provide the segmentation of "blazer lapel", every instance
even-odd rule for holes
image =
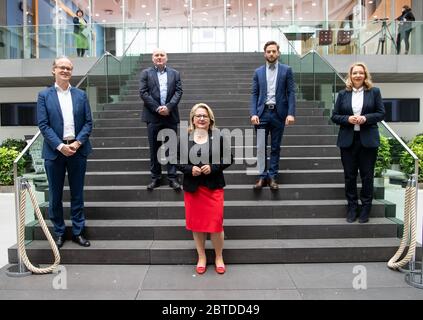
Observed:
[[[58,97],[57,91],[54,85],[51,88],[51,93],[53,98],[56,105],[56,107],[63,121],[63,116]]]
[[[281,80],[282,74],[282,67],[280,63],[278,63],[278,70],[276,82],[275,93],[275,97],[279,91],[278,90],[279,85]]]
[[[74,88],[72,86],[70,92],[71,93],[72,103],[73,113],[75,128],[76,130],[77,115],[77,109],[78,107],[77,100],[78,102],[77,95]]]
[[[346,109],[347,114],[354,115],[354,112],[352,106],[352,91],[346,91],[346,96],[347,102],[346,100],[346,105],[347,111]]]
[[[363,103],[363,109],[362,107],[361,115],[365,115],[363,114],[367,113],[365,109],[369,106],[370,106],[369,101],[371,94],[369,90],[364,90]]]
[[[264,88],[263,89],[263,91],[262,91],[265,96],[267,96],[267,78],[266,71],[267,73],[266,66],[265,64],[262,68],[261,74],[260,75],[261,79],[260,83],[261,81],[260,87]]]
[[[154,67],[152,67],[150,71],[150,75],[153,79],[154,83],[155,81],[155,86],[158,88],[160,88],[160,86],[158,78],[157,73]]]
[[[167,93],[166,102],[170,100],[169,97],[171,90],[172,87],[174,83],[174,74],[168,67],[167,69]]]

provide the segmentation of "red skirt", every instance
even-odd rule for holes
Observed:
[[[184,192],[184,196],[186,219],[186,228],[194,232],[218,233],[223,231],[223,216],[224,194],[224,190],[220,189],[212,190],[204,186],[200,186],[194,193],[188,192]]]

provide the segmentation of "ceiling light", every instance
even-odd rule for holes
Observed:
[[[248,6],[251,7],[254,5],[252,3],[248,3]]]

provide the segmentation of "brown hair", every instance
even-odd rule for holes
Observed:
[[[354,67],[359,66],[363,68],[364,69],[365,77],[363,87],[364,85],[365,90],[370,90],[373,86],[373,85],[370,73],[367,67],[364,63],[360,62],[355,62],[357,63],[354,63],[350,66],[346,81],[346,90],[348,91],[352,91],[353,87],[352,78],[351,80],[352,75],[352,71]]]
[[[190,116],[189,123],[188,132],[191,133],[195,130],[195,127],[193,121],[195,113],[197,109],[202,108],[206,110],[208,114],[210,122],[209,129],[209,131],[213,130],[215,127],[215,119],[214,114],[212,110],[207,104],[203,103],[198,103],[193,106],[190,112]]]
[[[271,40],[271,41],[266,42],[264,46],[264,52],[266,52],[267,47],[271,45],[276,45],[277,47],[278,52],[280,48],[280,47],[278,43],[275,41]]]

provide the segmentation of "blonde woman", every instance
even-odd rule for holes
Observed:
[[[198,260],[195,271],[200,274],[206,273],[207,263],[205,248],[205,242],[209,232],[215,253],[215,271],[219,274],[223,274],[226,270],[223,258],[223,246],[224,242],[223,219],[224,188],[225,184],[223,172],[233,161],[229,144],[223,144],[223,138],[215,127],[215,119],[212,109],[204,103],[198,103],[190,110],[189,129],[190,138],[186,146],[187,150],[183,151],[189,156],[188,163],[184,164],[179,161],[177,167],[184,175],[183,184],[186,219],[186,228],[192,231],[198,255]],[[214,156],[219,153],[219,157]]]
[[[373,86],[370,74],[367,67],[364,63],[354,63],[349,70],[346,85],[346,89],[339,92],[334,108],[331,120],[340,126],[338,135],[337,144],[341,151],[341,158],[344,170],[345,184],[345,193],[348,205],[347,214],[347,222],[352,223],[359,217],[359,222],[364,223],[368,222],[373,198],[373,185],[374,169],[380,142],[378,127],[377,123],[384,120],[385,110],[380,91],[379,89]],[[357,180],[358,170],[360,174],[362,186],[360,195],[361,207],[359,211],[358,201]]]

